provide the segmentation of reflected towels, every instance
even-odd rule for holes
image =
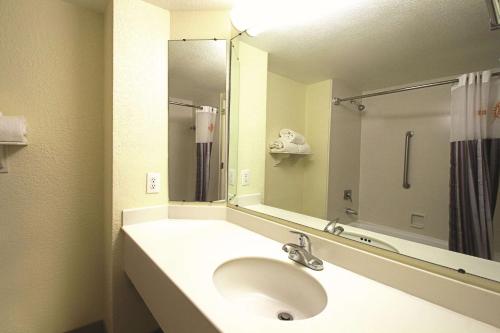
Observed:
[[[301,134],[290,129],[282,129],[279,134],[280,138],[284,138],[287,141],[298,145],[302,145],[306,144],[306,142],[305,137]]]
[[[24,117],[4,116],[0,115],[0,142],[25,142],[26,140],[27,129],[26,128],[26,121]]]
[[[310,154],[311,150],[310,146],[306,143],[302,144],[297,144],[290,142],[286,138],[280,137],[270,144],[269,148],[272,153],[280,153],[303,154]]]

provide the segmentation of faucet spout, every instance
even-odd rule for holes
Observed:
[[[318,258],[313,255],[311,251],[311,242],[308,236],[302,233],[294,231],[290,231],[299,235],[299,244],[288,243],[283,245],[282,250],[289,254],[288,258],[311,269],[319,271],[323,269],[323,262]]]
[[[337,226],[337,222],[338,223],[340,219],[337,217],[328,223],[323,230],[329,233],[336,235],[340,235],[344,230],[345,229],[341,226]]]

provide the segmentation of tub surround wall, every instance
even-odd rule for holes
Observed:
[[[365,111],[360,112],[348,102],[333,106],[332,117],[332,128],[330,144],[330,169],[328,203],[328,220],[340,217],[342,223],[354,222],[359,218],[359,225],[374,224],[388,230],[393,229],[434,240],[442,247],[447,245],[448,234],[449,186],[450,85],[436,87],[364,99],[363,103],[366,107]],[[409,180],[412,188],[406,190],[402,186],[402,180],[405,132],[412,130],[415,134],[411,142]],[[333,95],[342,97],[360,95],[361,91],[339,80],[333,80]],[[411,226],[411,213],[425,216],[419,223],[424,223],[423,229]],[[353,203],[343,200],[343,189],[353,189]],[[346,207],[351,207],[359,212],[359,217],[347,216],[342,210]],[[443,77],[431,81],[447,80],[451,77]],[[408,86],[427,82],[418,82],[403,85]],[[385,195],[379,195],[382,188]],[[500,214],[496,214],[495,219],[500,218]],[[386,89],[401,88],[397,86]],[[378,90],[362,92],[371,93]]]
[[[64,332],[103,319],[103,269],[104,265],[102,200],[103,138],[103,15],[63,1],[45,0],[1,0],[0,5],[0,110],[6,116],[23,115],[27,117],[29,146],[22,148],[9,148],[9,173],[0,176],[0,332]]]
[[[448,233],[450,146],[449,140],[450,126],[450,85],[442,86],[383,96],[364,100],[366,111],[362,118],[360,177],[360,220],[371,222],[447,241]],[[415,133],[411,140],[409,175],[410,189],[403,189],[402,183],[404,144],[405,133],[410,130]],[[411,213],[424,215],[424,227],[420,229],[411,226]],[[379,195],[382,188],[385,195]]]
[[[341,218],[341,223],[347,223],[356,219],[344,214],[344,209],[348,207],[358,210],[360,194],[359,186],[360,176],[360,148],[362,115],[355,106],[349,103],[343,103],[340,105],[332,105],[330,132],[329,157],[329,165],[327,215],[327,219],[331,221],[336,218]],[[346,83],[335,78],[332,85],[332,96],[353,96],[360,95],[361,92],[351,87]],[[352,201],[344,200],[344,190],[352,190]]]

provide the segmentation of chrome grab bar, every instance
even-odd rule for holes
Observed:
[[[402,188],[409,189],[410,185],[408,181],[409,163],[409,156],[410,142],[410,138],[413,137],[414,133],[413,131],[407,131],[405,137],[405,144],[404,161],[403,182],[402,186],[404,187]]]

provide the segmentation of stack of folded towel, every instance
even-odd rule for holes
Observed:
[[[277,139],[269,145],[270,152],[275,153],[280,153],[303,154],[311,154],[311,149],[309,145],[306,141],[303,135],[290,129],[282,129],[279,134],[279,138]]]
[[[27,132],[26,127],[26,121],[24,117],[4,116],[0,112],[0,142],[26,142],[26,136]]]

